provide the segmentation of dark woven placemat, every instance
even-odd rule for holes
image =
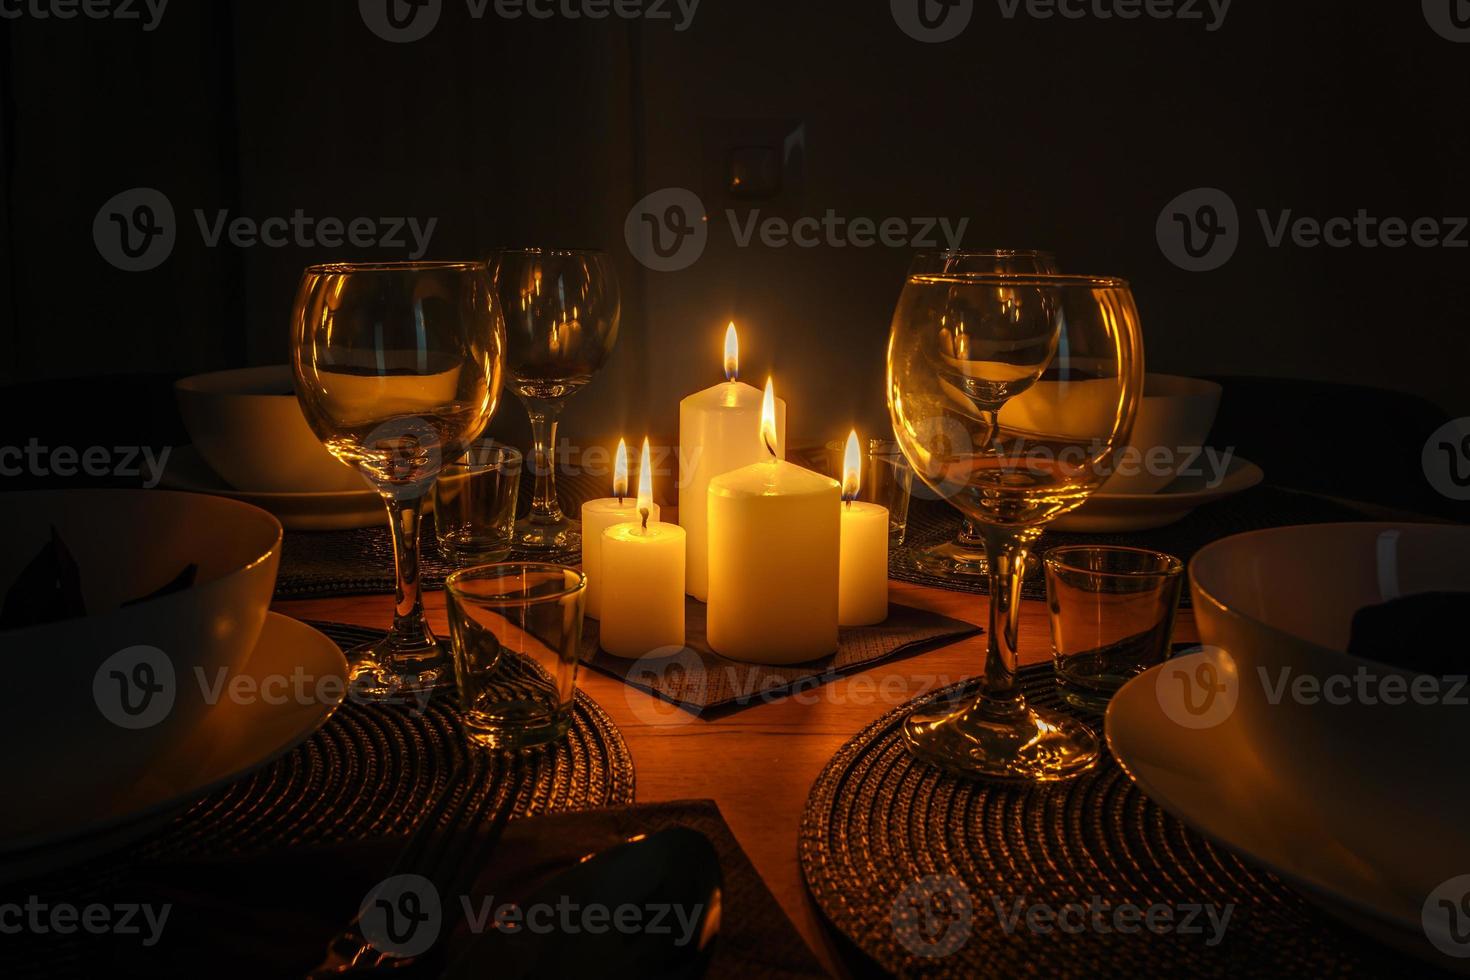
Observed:
[[[1171,554],[1187,562],[1198,550],[1218,539],[1259,529],[1300,524],[1369,520],[1373,516],[1335,500],[1263,485],[1228,499],[1201,507],[1179,522],[1154,530],[1114,534],[1082,534],[1053,531],[1044,534],[1034,550],[1038,556],[1055,547],[1074,544],[1121,545],[1151,549]],[[890,574],[893,579],[909,583],[977,594],[988,593],[988,584],[984,578],[938,577],[918,566],[918,557],[927,549],[954,539],[961,527],[960,513],[946,502],[915,498],[910,505],[905,543],[890,552]],[[1038,569],[1029,574],[1023,586],[1024,598],[1045,599],[1044,577]],[[1187,606],[1191,601],[1186,588],[1182,601]]]
[[[276,586],[276,600],[393,592],[395,585],[392,545],[386,513],[380,526],[338,531],[290,531],[285,534]],[[421,527],[420,546],[421,581],[424,588],[439,588],[455,568],[441,552],[436,539],[432,514],[426,514]],[[607,478],[578,474],[558,476],[558,496],[565,513],[576,520],[583,501],[608,496]],[[565,551],[535,552],[512,551],[505,561],[529,560],[574,565],[580,564],[580,548]],[[527,512],[534,482],[527,469],[522,478],[519,509],[522,516]]]
[[[818,778],[807,801],[799,841],[800,863],[810,892],[832,926],[886,971],[906,975],[969,976],[1359,976],[1427,972],[1425,968],[1347,929],[1286,886],[1198,836],[1147,799],[1109,756],[1095,770],[1066,783],[1017,785],[952,778],[910,757],[901,740],[901,721],[920,704],[974,694],[978,681],[972,680],[926,696],[888,713],[843,746]],[[1162,932],[1113,930],[1114,912],[1125,905],[1139,910],[1168,909],[1175,919]],[[1026,697],[1060,709],[1050,665],[1021,671]],[[1211,926],[1209,908],[1220,922],[1230,910],[1222,932]],[[1059,920],[1056,913],[1068,906],[1086,909]],[[1089,925],[1095,906],[1107,931]]]
[[[583,638],[584,660],[598,670],[697,715],[704,716],[777,699],[824,685],[837,677],[894,657],[911,655],[982,633],[978,626],[935,613],[890,603],[888,620],[872,627],[841,627],[836,654],[803,664],[780,666],[743,663],[720,656],[709,647],[706,637],[706,605],[692,598],[686,598],[686,647],[676,655],[628,659],[611,656],[598,646],[598,623],[591,618],[585,622]]]

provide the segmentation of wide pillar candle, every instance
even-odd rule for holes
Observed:
[[[620,499],[615,497],[587,501],[581,507],[582,535],[582,569],[587,582],[585,596],[585,615],[600,620],[604,593],[603,584],[605,575],[602,563],[603,533],[606,529],[624,523],[641,521],[636,498],[631,496]],[[651,506],[650,521],[657,522],[661,515],[657,504]]]
[[[835,653],[838,641],[838,592],[841,492],[836,480],[768,456],[767,460],[711,478],[708,488],[709,568],[707,638],[713,651],[739,661],[772,664],[800,663]]]
[[[685,648],[685,582],[686,532],[677,525],[650,522],[645,529],[640,523],[622,523],[602,531],[603,614],[599,622],[599,644],[606,653],[623,658],[638,658],[655,651],[673,652]]]
[[[883,622],[888,617],[888,566],[889,514],[887,509],[873,503],[852,502],[841,505],[840,571],[839,580],[839,621],[842,626],[867,626]]]
[[[726,339],[726,382],[686,397],[680,404],[680,476],[678,490],[679,522],[688,535],[686,575],[688,594],[704,602],[708,597],[708,524],[706,506],[708,486],[713,477],[770,458],[761,438],[763,392],[738,380],[738,348],[732,323]],[[786,411],[785,401],[775,400],[776,458],[784,459]]]

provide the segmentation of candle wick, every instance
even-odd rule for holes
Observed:
[[[650,510],[646,508],[640,508],[639,511],[642,518],[642,529],[645,533],[648,528],[648,523],[650,515]]]
[[[850,511],[852,500],[851,496],[844,496],[844,508]]]
[[[617,498],[619,508],[623,507],[624,503],[625,497],[620,494]]]

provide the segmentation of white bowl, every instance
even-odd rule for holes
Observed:
[[[1181,468],[1198,457],[1198,451],[1204,448],[1217,416],[1222,390],[1217,383],[1187,377],[1150,373],[1145,376],[1145,388],[1128,445],[1115,458],[1116,473],[1105,482],[1099,492],[1107,494],[1152,494],[1170,485],[1178,476]]]
[[[7,594],[19,575],[49,540],[53,526],[77,563],[87,616],[0,632],[9,696],[0,718],[0,735],[7,780],[44,803],[25,809],[33,826],[19,827],[0,819],[5,838],[41,831],[51,813],[58,821],[110,792],[124,793],[147,776],[151,765],[191,737],[217,697],[217,682],[236,673],[250,656],[261,631],[274,588],[282,534],[281,525],[268,513],[237,501],[203,495],[140,490],[68,491],[5,493],[0,529],[7,546],[0,553],[0,596]],[[171,594],[123,606],[172,582],[189,563],[199,566],[194,586]],[[147,698],[133,685],[141,679],[162,690]],[[120,713],[124,693],[137,716]],[[152,676],[136,672],[145,661]]]
[[[1470,785],[1463,777],[1464,747],[1470,740],[1470,711],[1462,702],[1470,688],[1451,680],[1439,682],[1432,698],[1405,694],[1430,678],[1346,654],[1355,612],[1397,598],[1432,591],[1470,591],[1470,526],[1361,523],[1277,528],[1227,538],[1200,550],[1189,567],[1195,616],[1205,651],[1161,665],[1124,686],[1108,712],[1108,738],[1116,756],[1147,794],[1196,828],[1303,888],[1355,924],[1415,954],[1449,965],[1428,938],[1436,891],[1470,870],[1470,835],[1464,834],[1464,815],[1470,811]]]
[[[214,471],[235,489],[258,493],[318,493],[363,490],[369,486],[358,471],[332,456],[308,425],[294,392],[291,367],[283,365],[214,372],[182,379],[175,384],[175,393],[186,428],[195,447]]]

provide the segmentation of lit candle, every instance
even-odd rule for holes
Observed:
[[[857,435],[854,430],[849,436],[844,457],[840,543],[839,620],[842,626],[866,626],[883,622],[888,616],[888,510],[876,504],[856,502],[860,484],[861,456]]]
[[[725,382],[687,397],[680,402],[680,436],[679,523],[687,531],[687,586],[689,594],[702,601],[708,598],[708,486],[713,477],[764,460],[766,453],[761,441],[761,416],[762,394],[758,389],[738,381],[738,339],[733,322],[727,328],[725,347]],[[786,407],[784,401],[776,401],[775,456],[784,460]]]
[[[731,659],[771,664],[799,663],[834,653],[838,640],[838,593],[841,493],[836,481],[778,458],[776,451],[776,412],[772,387],[769,381],[764,395],[761,426],[764,460],[716,477],[709,483],[709,575],[707,637],[712,650]]]
[[[637,658],[654,651],[683,649],[685,642],[685,579],[686,533],[681,527],[652,520],[658,509],[653,505],[649,442],[645,438],[641,459],[637,506],[639,520],[615,525],[602,532],[602,562],[605,579],[599,637],[603,651],[622,658]]]
[[[591,618],[600,618],[603,598],[602,535],[604,530],[615,525],[640,520],[637,499],[628,496],[628,462],[625,441],[620,439],[615,459],[613,489],[614,497],[587,501],[581,507],[582,533],[582,569],[587,581],[585,596],[585,615]],[[652,520],[657,521],[660,516],[660,508],[650,502]]]

